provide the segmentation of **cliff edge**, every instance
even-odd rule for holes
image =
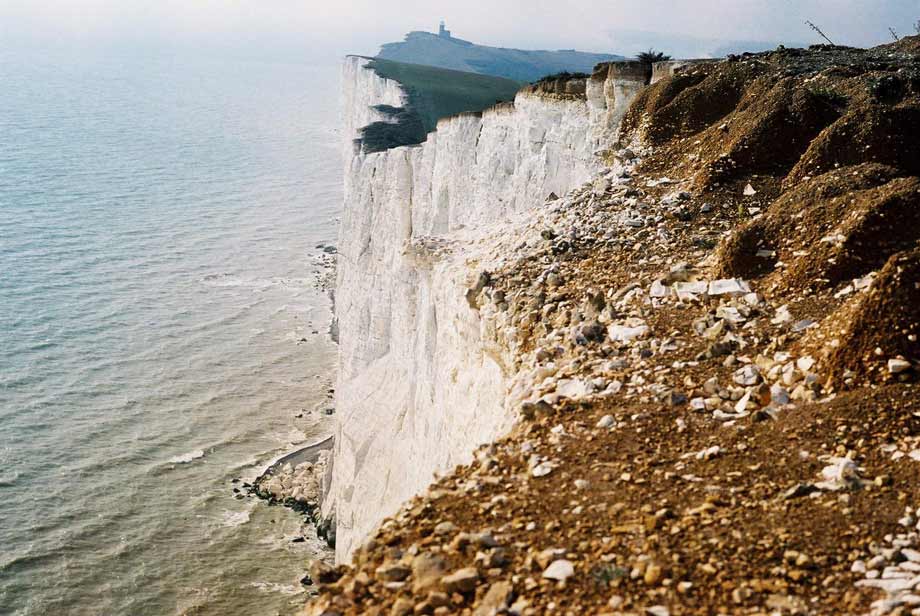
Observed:
[[[423,144],[370,154],[348,143],[344,212],[340,231],[336,310],[340,334],[339,374],[336,397],[338,419],[331,490],[323,511],[337,520],[337,558],[345,560],[380,520],[430,483],[433,474],[470,460],[474,447],[509,431],[515,416],[506,393],[518,371],[519,353],[490,322],[471,309],[466,294],[483,269],[495,269],[505,256],[495,250],[495,238],[504,235],[513,219],[526,217],[532,205],[587,181],[603,166],[599,148],[610,142],[627,103],[644,85],[644,73],[625,67],[599,72],[576,93],[563,96],[540,85],[523,89],[511,104],[441,120]],[[381,103],[395,104],[400,86],[368,68],[369,59],[352,57],[345,62],[346,128],[353,130],[374,119],[374,108]]]
[[[915,613],[920,600],[920,404],[917,391],[920,209],[920,44],[916,37],[869,50],[824,46],[733,57],[721,62],[659,65],[650,77],[641,65],[603,64],[590,79],[522,91],[511,106],[443,121],[424,144],[351,159],[339,276],[343,341],[339,393],[344,414],[337,436],[331,504],[345,540],[338,548],[340,567],[312,567],[320,595],[306,610],[311,614],[856,614]]]

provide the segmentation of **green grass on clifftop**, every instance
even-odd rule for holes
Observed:
[[[498,103],[512,100],[524,83],[503,78],[421,65],[398,62],[376,58],[368,66],[380,76],[400,82],[409,95],[411,105],[419,116],[426,133],[434,130],[439,119],[464,112],[478,112]]]

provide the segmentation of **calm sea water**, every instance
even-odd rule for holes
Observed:
[[[325,414],[335,348],[328,338],[330,301],[314,282],[322,272],[316,244],[334,242],[341,192],[337,67],[177,59],[131,59],[0,55],[0,614],[28,615],[286,614],[304,601],[298,581],[309,559],[321,552],[318,542],[291,543],[303,531],[296,513],[233,494],[234,479],[252,480],[271,458],[327,432],[330,420]]]

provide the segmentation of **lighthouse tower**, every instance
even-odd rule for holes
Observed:
[[[451,39],[451,31],[446,29],[445,21],[442,20],[439,25],[439,31],[438,33],[439,37],[444,38]]]

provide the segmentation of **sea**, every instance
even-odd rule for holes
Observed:
[[[308,590],[299,583],[310,561],[330,554],[298,513],[248,496],[242,484],[253,480],[273,459],[331,433],[335,346],[330,338],[331,300],[327,287],[342,195],[338,66],[295,58],[288,62],[191,57],[187,54],[23,53],[0,51],[0,614],[21,616],[74,615],[263,615],[296,613]]]

